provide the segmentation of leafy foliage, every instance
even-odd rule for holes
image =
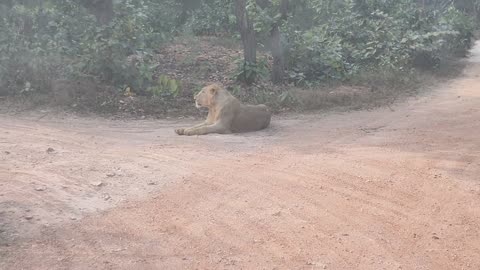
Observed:
[[[158,79],[156,85],[152,86],[147,89],[147,91],[151,93],[153,97],[176,97],[180,92],[182,88],[182,86],[181,82],[174,79],[170,79],[169,77],[165,75],[161,75]]]
[[[234,7],[235,1],[207,0],[158,1],[154,0],[115,0],[112,11],[113,16],[109,22],[100,24],[90,6],[103,0],[10,0],[0,3],[0,95],[23,94],[49,91],[55,79],[81,80],[87,78],[122,91],[126,89],[139,95],[152,96],[170,100],[178,96],[182,88],[181,82],[163,75],[156,79],[155,73],[161,64],[156,58],[156,50],[164,43],[183,32],[192,32],[196,35],[210,35],[227,34],[238,40]],[[456,1],[434,0],[417,1],[409,0],[307,0],[289,1],[288,16],[284,16],[284,0],[245,0],[245,10],[254,23],[255,35],[261,49],[267,51],[271,50],[272,26],[281,31],[281,49],[287,61],[287,79],[298,86],[306,86],[330,80],[340,81],[347,80],[378,70],[411,74],[414,67],[435,68],[446,55],[465,56],[471,44],[476,20],[480,21],[480,1],[468,0]],[[236,62],[237,69],[231,74],[233,78],[267,80],[272,68],[266,59],[260,58],[256,64],[246,63],[243,59]],[[287,91],[275,96],[279,103],[288,103],[291,99]],[[257,100],[269,99],[272,92],[267,90],[265,95],[259,94]],[[193,60],[191,67],[198,70],[202,69]]]
[[[56,77],[67,77],[73,79],[84,77],[93,77],[102,83],[131,87],[136,91],[144,91],[152,82],[152,61],[153,49],[160,43],[167,40],[172,35],[175,28],[173,23],[178,6],[174,1],[164,1],[160,4],[155,1],[143,1],[123,0],[114,7],[116,15],[110,23],[105,25],[98,25],[95,19],[85,8],[74,1],[49,1],[41,6],[28,7],[23,5],[14,5],[3,20],[3,24],[0,28],[0,59],[4,60],[0,72],[3,88],[18,94],[28,79],[33,89],[49,89],[47,82]],[[32,75],[42,71],[52,78],[43,78],[44,82],[32,80]]]
[[[364,69],[380,67],[396,70],[412,68],[420,56],[431,66],[438,60],[441,54],[455,50],[464,54],[469,47],[472,36],[473,26],[467,17],[451,6],[446,11],[420,10],[415,2],[407,0],[367,1],[337,1],[315,0],[310,3],[312,8],[317,11],[316,24],[311,28],[305,31],[297,31],[290,29],[289,35],[292,45],[290,49],[290,65],[296,73],[304,74],[307,80],[344,79]]]
[[[243,81],[248,81],[251,77],[256,77],[256,79],[264,79],[269,76],[269,72],[268,63],[266,59],[257,59],[257,64],[245,62],[243,59],[236,59],[235,63],[237,67],[232,77],[233,79]]]
[[[49,85],[50,79],[58,74],[62,62],[60,56],[53,50],[63,50],[66,44],[59,37],[60,34],[54,34],[55,30],[55,21],[60,16],[48,9],[28,9],[23,6],[14,6],[2,18],[0,29],[0,73],[0,94],[9,94],[29,92],[36,90],[41,90],[48,89]]]
[[[233,13],[233,0],[203,0],[200,8],[192,12],[189,24],[194,34],[199,35],[214,35],[222,33],[231,33],[235,31],[236,23],[236,19]]]

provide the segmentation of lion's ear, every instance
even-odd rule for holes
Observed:
[[[214,86],[215,87],[211,87],[210,90],[209,88],[210,94],[215,95],[216,95],[217,91],[218,93],[218,88]]]

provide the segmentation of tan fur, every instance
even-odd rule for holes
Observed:
[[[217,84],[213,84],[205,87],[194,97],[197,108],[206,107],[209,111],[206,121],[193,127],[176,129],[175,132],[179,135],[203,135],[211,133],[218,133],[223,134],[245,132],[261,130],[269,126],[271,118],[271,114],[266,105],[244,105],[221,86]]]

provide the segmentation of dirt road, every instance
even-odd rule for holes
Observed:
[[[271,128],[261,132],[237,135],[213,135],[198,137],[181,137],[174,135],[173,128],[188,122],[136,121],[123,122],[93,119],[0,116],[0,269],[363,269],[480,269],[480,46],[476,46],[464,76],[430,93],[394,107],[370,111],[292,117],[274,120]]]

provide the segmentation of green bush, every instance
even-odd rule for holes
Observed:
[[[236,68],[231,76],[232,80],[246,81],[251,80],[265,79],[269,74],[268,63],[266,58],[257,59],[257,63],[251,63],[245,62],[243,58],[239,58],[235,60]]]
[[[62,64],[61,50],[69,46],[60,37],[61,33],[56,33],[55,22],[60,16],[56,13],[49,9],[28,9],[23,6],[15,6],[7,11],[1,21],[0,32],[0,94],[15,94],[36,91],[45,91],[49,89],[52,79],[61,74]]]
[[[466,55],[468,49],[471,47],[473,39],[473,33],[475,29],[475,19],[467,16],[461,12],[453,6],[450,6],[444,13],[439,20],[437,28],[443,30],[447,30],[456,32],[456,35],[451,36],[450,39],[445,40],[444,43],[447,50],[457,55],[464,56]]]
[[[118,86],[127,86],[133,88],[137,92],[144,92],[153,82],[152,74],[155,67],[153,63],[153,49],[161,43],[167,40],[174,32],[175,5],[170,5],[168,0],[164,6],[154,2],[124,0],[115,10],[116,15],[110,24],[103,26],[94,26],[87,34],[83,36],[80,45],[82,51],[81,57],[77,57],[76,72],[80,75],[92,75],[104,82]],[[155,18],[159,17],[164,17],[161,21]],[[168,7],[164,11],[162,7]]]
[[[233,1],[229,0],[226,1],[222,0],[204,0],[200,8],[193,11],[191,17],[189,24],[194,34],[199,35],[214,35],[222,33],[231,33],[236,30],[236,18],[233,12]]]
[[[160,75],[155,85],[148,88],[147,91],[154,97],[163,97],[169,99],[167,98],[177,97],[180,92],[182,89],[182,84],[181,82],[174,79],[172,79],[165,75]]]
[[[139,92],[145,91],[153,82],[152,71],[155,67],[152,63],[153,49],[173,35],[175,30],[174,23],[176,15],[179,11],[175,1],[165,1],[160,4],[155,1],[143,1],[123,0],[115,6],[115,16],[110,24],[99,26],[94,17],[82,6],[75,1],[48,1],[45,5],[35,6],[14,5],[11,9],[3,6],[2,10],[7,10],[0,26],[0,84],[3,94],[23,93],[27,89],[32,90],[48,91],[50,82],[57,78],[68,78],[74,80],[84,77],[92,77],[100,82],[121,87],[128,86]]]
[[[348,0],[335,2],[329,1],[315,0],[310,3],[312,9],[317,10],[315,22],[311,28],[304,31],[289,28],[287,32],[291,45],[289,49],[290,77],[296,81],[300,73],[300,80],[313,81],[328,79],[345,79],[365,69],[385,68],[400,71],[411,68],[419,63],[432,68],[437,65],[441,55],[450,53],[465,54],[470,46],[473,29],[471,20],[452,6],[443,11],[435,10],[420,10],[414,0],[398,0],[377,1],[373,0],[357,1]],[[334,12],[324,12],[330,9]]]

